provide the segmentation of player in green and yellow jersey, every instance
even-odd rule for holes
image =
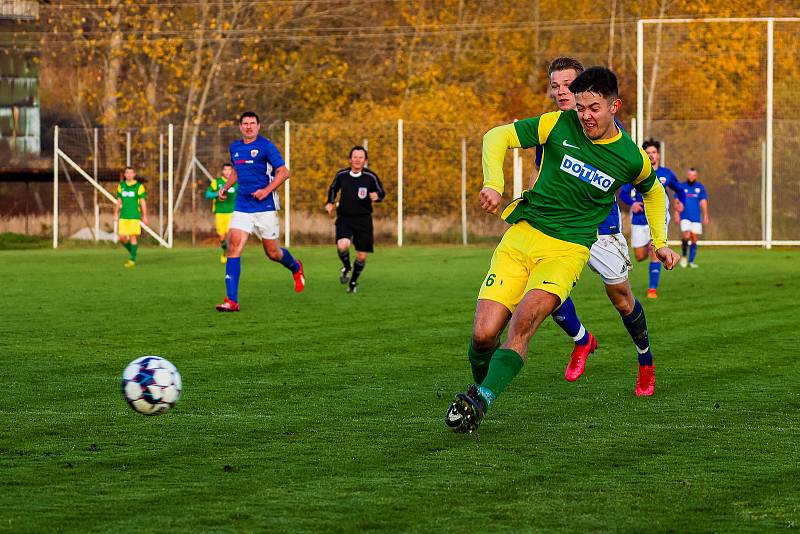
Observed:
[[[527,357],[528,344],[541,323],[566,299],[588,260],[591,246],[597,238],[597,226],[606,218],[614,202],[615,191],[630,182],[642,193],[656,256],[671,270],[679,258],[666,244],[666,197],[645,153],[614,122],[620,104],[616,75],[605,67],[592,67],[577,76],[568,88],[575,94],[576,110],[557,111],[492,129],[484,137],[483,152],[484,186],[479,195],[480,206],[489,213],[498,212],[504,184],[503,161],[508,148],[543,146],[543,153],[539,177],[534,187],[506,208],[502,216],[511,225],[496,248],[478,297],[469,355],[476,383],[464,393],[458,393],[445,415],[445,424],[456,432],[471,432],[478,428],[487,410],[520,371]],[[638,324],[631,325],[637,345],[648,335],[643,314]],[[500,345],[499,338],[508,324],[507,339]]]
[[[218,196],[218,192],[225,184],[227,180],[231,177],[233,169],[232,164],[224,163],[222,170],[222,177],[218,177],[212,181],[205,193],[205,198],[213,200],[212,206],[212,210],[215,216],[216,231],[219,237],[220,246],[222,250],[220,258],[220,262],[224,264],[228,261],[226,254],[228,245],[227,238],[228,230],[234,209],[236,197],[236,187],[234,186],[228,189],[224,200],[220,200]]]
[[[116,197],[117,201],[115,205],[114,216],[118,223],[118,231],[120,241],[130,254],[130,259],[125,263],[125,267],[135,267],[138,249],[138,237],[141,233],[141,223],[148,224],[145,187],[137,181],[135,170],[130,167],[126,167],[123,174],[124,178],[117,187]]]

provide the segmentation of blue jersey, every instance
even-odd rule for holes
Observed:
[[[705,187],[698,181],[691,183],[687,181],[681,185],[684,196],[684,209],[681,213],[681,220],[688,220],[692,222],[702,222],[702,212],[700,206],[700,200],[707,200],[707,195]]]
[[[684,193],[680,183],[677,178],[671,170],[665,167],[660,167],[654,171],[656,176],[664,187],[666,193],[668,188],[674,191],[676,198],[682,202],[684,198]],[[643,197],[632,185],[627,184],[620,188],[620,199],[629,206],[636,202],[643,203]],[[631,224],[646,226],[648,223],[644,211],[637,213],[631,213]],[[669,210],[669,196],[667,192],[667,204]]]
[[[277,191],[273,192],[262,200],[257,200],[252,193],[267,186],[274,179],[273,170],[286,165],[279,151],[272,142],[262,136],[258,136],[252,143],[246,143],[242,140],[233,141],[230,146],[231,161],[238,175],[238,190],[234,209],[239,212],[252,213],[278,210],[279,206]]]

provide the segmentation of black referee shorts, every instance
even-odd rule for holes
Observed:
[[[350,216],[338,216],[335,223],[336,233],[336,240],[343,239],[349,239],[353,241],[356,251],[373,253],[373,245],[374,244],[372,215],[368,215]]]

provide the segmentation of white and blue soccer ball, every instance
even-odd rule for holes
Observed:
[[[129,363],[124,370],[121,383],[123,396],[133,410],[144,415],[157,415],[167,412],[176,404],[180,397],[182,389],[182,383],[180,374],[175,366],[164,358],[157,356],[143,356]]]

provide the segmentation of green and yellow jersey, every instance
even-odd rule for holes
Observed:
[[[625,184],[632,183],[645,195],[645,209],[650,212],[666,214],[663,188],[657,179],[647,156],[625,132],[621,131],[613,138],[592,141],[585,134],[575,110],[553,112],[492,129],[484,137],[483,156],[484,186],[503,193],[503,159],[508,148],[542,146],[543,153],[538,180],[532,189],[524,192],[522,197],[511,203],[503,213],[503,218],[511,224],[524,220],[543,233],[557,239],[590,247],[596,241],[598,225],[606,218],[613,204],[616,190]],[[665,215],[660,233],[657,224],[651,225],[651,234],[655,247],[666,246],[666,223]],[[660,209],[658,199],[649,193],[653,189],[660,190]]]
[[[236,197],[236,184],[227,190],[226,195],[226,199],[222,201],[217,197],[217,192],[226,184],[226,179],[222,177],[218,177],[212,181],[206,192],[206,197],[213,199],[212,211],[217,214],[224,213],[232,213],[234,209]]]
[[[121,199],[121,203],[119,219],[141,219],[140,200],[146,198],[146,191],[144,185],[135,180],[130,186],[124,180],[118,185],[116,198]]]

